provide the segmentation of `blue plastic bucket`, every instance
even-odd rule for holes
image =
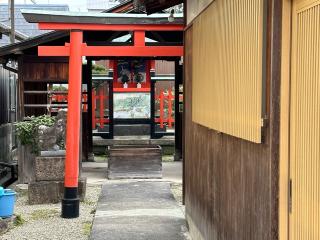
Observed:
[[[16,192],[12,191],[14,190],[7,189],[3,189],[1,186],[0,188],[0,217],[3,218],[7,218],[12,216],[14,212],[14,208],[16,196]]]

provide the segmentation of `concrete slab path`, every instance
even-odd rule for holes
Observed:
[[[107,182],[106,176],[107,168],[107,162],[83,162],[82,165],[82,177],[86,177],[87,179],[87,183],[92,184],[99,184],[97,185],[103,184]],[[163,162],[162,164],[163,172],[162,170],[163,175],[163,179],[157,179],[151,181],[165,181],[177,183],[182,183],[182,162]]]
[[[90,239],[95,240],[183,240],[188,239],[186,224],[182,210],[178,205],[173,196],[170,189],[170,185],[168,182],[130,181],[131,182],[110,181],[103,185],[102,190],[94,220]]]

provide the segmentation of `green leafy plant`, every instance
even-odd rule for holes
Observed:
[[[95,74],[105,74],[107,73],[107,69],[103,66],[99,65],[92,65],[92,73]]]
[[[43,115],[38,117],[32,116],[27,118],[23,121],[16,124],[16,128],[17,136],[20,141],[22,145],[29,146],[31,147],[31,152],[36,154],[39,152],[38,141],[38,130],[39,126],[44,125],[50,127],[54,125],[55,119],[56,118],[47,115]]]
[[[83,233],[87,236],[89,236],[91,232],[92,227],[92,223],[91,221],[87,221],[82,223]]]
[[[67,91],[68,89],[68,88],[60,84],[61,85],[54,85],[52,89],[54,91]]]
[[[18,227],[19,226],[23,225],[25,222],[25,221],[22,217],[21,215],[16,215],[16,217],[14,221],[14,226]]]

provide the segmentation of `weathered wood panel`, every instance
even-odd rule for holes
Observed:
[[[155,63],[155,70],[157,75],[160,74],[174,74],[175,72],[175,63],[172,61],[156,60]]]
[[[262,144],[257,144],[217,132],[192,122],[192,60],[193,46],[192,35],[192,26],[186,31],[185,40],[185,129],[185,183],[186,193],[185,200],[187,217],[193,239],[228,240],[263,240],[278,239],[278,224],[277,220],[278,212],[278,187],[279,117],[279,102],[280,76],[279,72],[280,66],[279,48],[280,44],[281,29],[278,18],[281,13],[281,6],[277,3],[273,6],[280,10],[274,11],[272,40],[274,49],[269,48],[271,55],[268,63],[270,87],[270,111],[268,116],[269,124],[263,130],[264,140]]]
[[[23,69],[24,75],[24,82],[46,82],[59,83],[68,81],[68,61],[65,61],[64,58],[40,58],[42,57],[36,58],[26,56],[24,59]]]

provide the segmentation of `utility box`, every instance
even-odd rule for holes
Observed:
[[[109,146],[108,151],[109,157],[107,175],[108,179],[158,179],[162,178],[162,150],[160,146],[148,145],[132,145],[130,146]]]

